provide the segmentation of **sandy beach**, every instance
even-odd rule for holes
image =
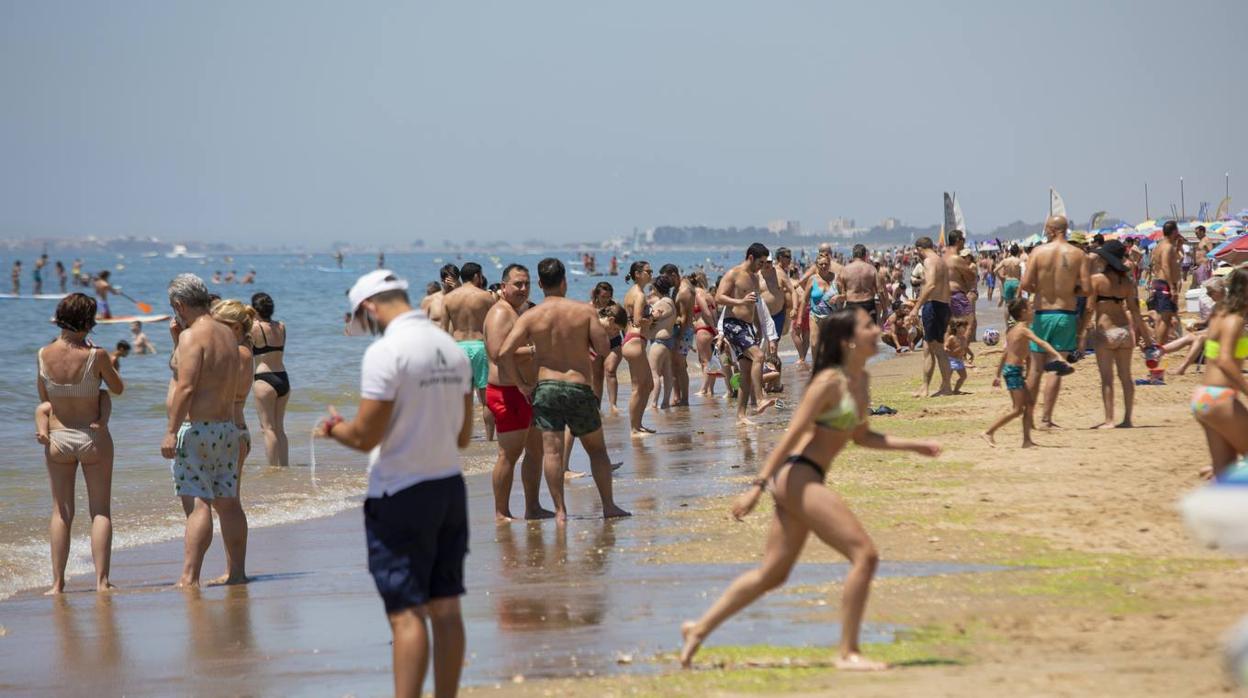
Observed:
[[[790,583],[713,634],[692,672],[678,672],[674,658],[680,620],[699,613],[732,577],[760,556],[767,507],[742,523],[731,522],[726,506],[779,436],[787,413],[778,411],[757,428],[735,429],[722,399],[650,419],[661,434],[631,441],[622,418],[607,419],[609,448],[625,465],[617,474],[617,494],[634,519],[603,523],[588,477],[568,486],[573,519],[564,531],[549,523],[494,525],[486,476],[469,477],[472,540],[465,611],[469,640],[467,690],[510,695],[675,695],[808,692],[859,695],[997,695],[1006,690],[1019,694],[1194,695],[1228,691],[1219,668],[1218,635],[1248,607],[1242,562],[1200,549],[1189,540],[1172,506],[1206,458],[1203,440],[1186,411],[1193,376],[1137,390],[1136,430],[1091,431],[1101,407],[1091,358],[1067,381],[1056,413],[1063,430],[1037,435],[1043,449],[1019,451],[1017,423],[1002,430],[993,449],[977,435],[1006,404],[1005,392],[989,388],[997,353],[983,345],[964,397],[927,400],[909,397],[917,385],[917,356],[881,362],[873,368],[875,403],[895,407],[900,415],[873,420],[880,431],[940,439],[947,452],[936,461],[851,449],[832,467],[828,484],[848,499],[877,541],[885,561],[868,610],[866,634],[872,653],[901,665],[884,675],[849,675],[830,669],[843,564],[826,548],[812,541]],[[89,683],[96,694],[250,694],[385,695],[390,689],[389,632],[365,565],[361,515],[355,508],[331,517],[254,530],[248,561],[254,584],[184,593],[170,589],[182,555],[180,541],[117,551],[113,561],[118,592],[98,596],[78,577],[62,599],[26,592],[0,604],[0,689],[10,695],[73,693]],[[477,441],[469,450],[471,463],[488,459],[493,446]],[[210,571],[222,566],[219,540],[206,563]],[[790,371],[787,392],[806,377]],[[576,449],[573,467],[584,468],[584,453]]]

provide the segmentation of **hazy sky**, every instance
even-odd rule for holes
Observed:
[[[1143,184],[1149,182],[1154,216],[1179,198],[1177,177],[1186,176],[1188,213],[1203,199],[1217,205],[1228,169],[1237,210],[1248,204],[1247,2],[723,2],[409,2],[77,2],[0,0],[0,236],[154,234],[170,240],[201,235],[231,241],[313,242],[523,238],[600,239],[659,224],[750,225],[788,217],[820,231],[834,215],[871,223],[891,214],[913,224],[939,221],[942,190],[957,190],[971,233],[1020,218],[1035,222],[1047,211],[1047,187],[1056,185],[1076,220],[1102,209],[1134,221],[1143,218]]]

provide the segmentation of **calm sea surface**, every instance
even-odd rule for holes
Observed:
[[[236,255],[231,263],[219,257],[200,259],[99,255],[83,257],[85,270],[113,269],[112,280],[130,296],[153,305],[155,313],[168,313],[165,290],[169,280],[179,272],[194,272],[209,282],[214,270],[258,271],[255,285],[208,284],[220,296],[248,301],[252,293],[263,290],[275,298],[275,317],[288,325],[288,341],[285,358],[293,388],[286,421],[290,442],[292,468],[267,468],[253,405],[249,404],[247,418],[255,444],[244,473],[243,492],[252,528],[329,515],[355,505],[365,486],[365,456],[319,442],[313,482],[309,434],[329,403],[352,409],[357,397],[359,361],[370,340],[341,336],[346,291],[358,275],[376,267],[374,256],[348,257],[345,272],[322,271],[336,266],[329,256]],[[0,301],[0,313],[7,330],[0,339],[0,431],[0,493],[0,600],[19,590],[50,583],[50,567],[47,535],[50,501],[42,448],[34,439],[33,412],[37,404],[36,351],[58,334],[48,320],[55,308],[55,301]],[[170,374],[167,365],[170,342],[165,322],[144,327],[160,353],[123,359],[124,395],[115,398],[110,426],[116,449],[113,483],[114,549],[119,549],[182,536],[183,513],[174,495],[168,462],[158,454],[165,423],[164,399]],[[534,271],[543,254],[520,255],[495,261],[484,255],[387,255],[387,265],[411,282],[414,303],[443,263],[477,261],[485,268],[489,282],[498,281],[502,265],[518,260]],[[70,574],[90,571],[85,485],[79,480]],[[696,265],[731,265],[740,253],[704,252],[663,252],[647,258],[655,266],[672,261],[684,271]],[[622,278],[581,276],[579,263],[571,266],[569,297],[584,298],[599,280],[612,282],[620,299],[627,287]],[[109,349],[130,335],[126,325],[98,326],[91,339]],[[114,315],[138,312],[128,300],[112,300]],[[562,251],[556,255],[568,263],[579,255]],[[22,287],[28,294],[33,286],[27,270]],[[605,271],[609,255],[598,254],[599,268]],[[470,470],[490,467],[485,460],[470,464]],[[45,285],[45,292],[57,290],[55,278]]]

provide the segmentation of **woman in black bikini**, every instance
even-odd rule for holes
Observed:
[[[681,662],[687,669],[703,641],[720,624],[786,580],[811,532],[850,560],[851,566],[842,591],[842,634],[836,667],[851,670],[879,670],[887,666],[861,656],[859,634],[871,581],[879,559],[872,540],[843,499],[825,485],[825,471],[850,441],[867,448],[910,451],[932,457],[941,452],[938,443],[892,438],[870,430],[866,409],[870,402],[866,362],[875,352],[881,331],[862,308],[835,311],[818,324],[819,341],[810,382],[789,427],[748,491],[738,498],[731,511],[738,521],[754,509],[766,488],[773,494],[775,506],[761,566],[739,576],[698,621],[684,623]]]
[[[284,347],[287,339],[285,324],[273,320],[274,301],[267,293],[255,293],[250,300],[258,316],[250,331],[255,367],[254,382],[255,405],[264,439],[266,454],[270,465],[288,466],[289,462],[289,448],[284,426],[284,418],[291,387],[284,363]]]

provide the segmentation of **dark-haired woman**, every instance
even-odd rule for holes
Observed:
[[[704,378],[700,394],[705,397],[713,397],[716,374],[708,372],[714,349],[715,340],[717,335],[717,308],[712,293],[707,290],[708,283],[705,273],[701,271],[696,271],[687,276],[694,288],[693,324],[695,333],[695,345]]]
[[[1244,337],[1244,328],[1248,315],[1248,269],[1238,268],[1228,278],[1226,297],[1215,307],[1208,326],[1204,349],[1207,364],[1203,384],[1195,389],[1191,399],[1190,408],[1195,418],[1205,430],[1211,459],[1211,467],[1203,470],[1201,474],[1218,476],[1239,458],[1248,452],[1248,411],[1238,398],[1238,394],[1248,394],[1248,383],[1241,370],[1242,363],[1248,356],[1248,337]]]
[[[1105,418],[1097,428],[1106,429],[1118,427],[1127,428],[1132,427],[1134,384],[1130,369],[1136,334],[1132,331],[1133,327],[1143,334],[1147,346],[1152,344],[1151,335],[1140,314],[1136,286],[1125,263],[1126,248],[1119,241],[1109,241],[1096,251],[1098,271],[1091,276],[1091,295],[1093,302],[1093,320],[1092,339],[1100,376]],[[1122,387],[1124,407],[1122,423],[1114,424],[1114,394],[1113,381],[1115,370]]]
[[[651,434],[655,431],[643,426],[642,419],[647,402],[654,387],[650,364],[647,355],[648,338],[652,336],[650,308],[644,288],[652,281],[652,270],[649,262],[637,261],[632,264],[625,279],[634,283],[626,293],[623,305],[629,317],[621,349],[623,358],[628,363],[632,388],[629,404],[630,429],[633,435]]]
[[[612,415],[618,414],[617,402],[618,394],[618,385],[617,370],[622,359],[623,329],[626,324],[626,320],[613,332],[609,331],[610,351],[605,357],[598,357],[594,364],[595,372],[594,383],[596,392],[600,397],[604,396],[604,386],[609,409]],[[600,313],[600,318],[605,318],[604,312],[619,307],[613,297],[613,285],[603,280],[597,284],[591,293],[591,302]],[[613,311],[609,314],[614,315]]]
[[[849,559],[851,566],[842,591],[842,634],[836,667],[853,670],[878,670],[887,666],[864,658],[859,651],[859,635],[871,580],[879,560],[872,540],[843,499],[824,484],[826,470],[850,441],[864,447],[885,450],[905,450],[932,457],[940,453],[938,443],[898,439],[873,432],[867,424],[867,407],[870,401],[866,362],[876,351],[880,330],[860,307],[833,312],[819,326],[819,351],[815,354],[812,378],[789,427],[748,491],[737,499],[731,513],[739,520],[755,508],[765,489],[771,492],[776,503],[761,566],[739,576],[699,620],[683,624],[682,666],[689,667],[702,642],[718,626],[771,589],[777,588],[788,577],[810,532]]]
[[[289,462],[289,449],[287,436],[284,427],[284,418],[290,395],[291,386],[284,364],[284,349],[287,338],[285,324],[273,319],[274,305],[273,299],[266,293],[255,293],[251,299],[251,306],[256,310],[257,318],[251,328],[250,335],[254,360],[254,387],[255,404],[269,465],[287,466]]]
[[[120,395],[124,387],[105,350],[88,344],[86,338],[95,324],[97,305],[95,300],[81,293],[74,293],[61,300],[56,309],[55,321],[61,331],[58,337],[38,352],[37,389],[41,402],[50,404],[49,433],[38,437],[44,447],[53,503],[50,530],[53,582],[48,594],[63,593],[74,513],[76,472],[81,464],[86,485],[91,526],[91,545],[98,592],[109,589],[112,532],[111,515],[111,481],[114,451],[106,421],[110,405],[107,393],[101,394],[101,381],[114,394]]]

